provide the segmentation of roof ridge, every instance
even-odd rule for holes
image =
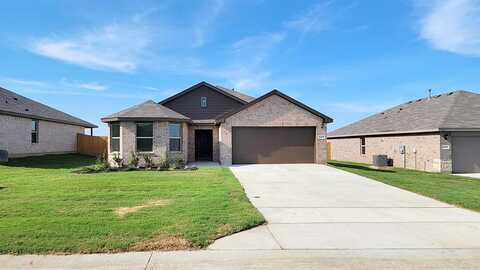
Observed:
[[[246,104],[251,101],[248,101],[232,93],[230,92],[232,91],[227,91],[209,83],[205,81],[202,81],[189,87],[182,91],[178,92],[178,93],[166,98],[159,102],[157,103],[162,104],[164,104],[168,102],[184,95],[196,89],[201,86],[205,86],[210,88],[226,96],[239,102],[239,103]]]

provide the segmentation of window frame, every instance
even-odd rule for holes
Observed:
[[[31,125],[32,123],[31,130],[31,144],[38,144],[39,142],[39,120],[37,119],[31,119]],[[33,135],[35,134],[36,141],[33,140]]]
[[[202,96],[200,99],[200,104],[201,108],[207,108],[208,105],[207,100],[208,100],[206,96]]]
[[[168,151],[172,153],[182,153],[183,151],[183,128],[182,123],[173,122],[169,122],[171,123],[168,123],[169,136],[168,145]],[[178,125],[179,127],[179,137],[174,137],[171,135],[170,128],[171,125]],[[171,141],[172,139],[179,140],[179,150],[171,150]]]
[[[154,122],[150,121],[143,121],[141,122],[135,122],[136,129],[135,130],[135,151],[138,153],[154,153],[154,149],[153,148],[154,144],[153,139],[154,141],[154,133],[153,135],[154,129]],[[152,128],[152,136],[150,137],[140,137],[137,135],[138,131],[138,125],[141,124],[151,124]],[[151,151],[139,151],[138,148],[138,139],[151,139]]]
[[[120,152],[121,144],[120,145],[121,137],[121,127],[120,123],[111,123],[110,126],[110,152],[113,153],[118,153]],[[112,132],[112,126],[114,125],[118,125],[119,132],[118,137],[113,137]],[[118,150],[114,151],[111,149],[113,149],[112,145],[112,141],[118,139]]]
[[[360,137],[360,154],[362,155],[366,155],[366,142],[365,137]]]

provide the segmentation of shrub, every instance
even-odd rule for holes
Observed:
[[[150,169],[154,166],[153,160],[151,155],[145,154],[142,156],[145,164],[145,168]]]
[[[133,168],[137,168],[139,164],[139,161],[140,159],[136,152],[132,152],[131,154],[131,158],[129,163],[129,167]]]
[[[119,168],[122,168],[124,164],[123,163],[124,159],[117,153],[113,154],[112,160],[116,163]]]
[[[180,158],[179,158],[174,161],[175,166],[174,164],[175,169],[185,169],[186,165],[186,163],[184,159]]]
[[[170,162],[168,160],[165,160],[161,161],[159,165],[158,170],[165,171],[170,169]]]

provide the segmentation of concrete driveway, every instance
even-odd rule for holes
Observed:
[[[287,249],[297,250],[314,249],[318,250],[329,249],[480,249],[480,214],[459,208],[366,178],[330,167],[313,164],[290,164],[288,165],[250,165],[231,167],[233,172],[244,187],[249,198],[265,217],[268,222],[267,226],[262,226],[217,240],[208,248],[214,250],[264,250]]]

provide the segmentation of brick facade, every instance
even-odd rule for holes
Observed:
[[[277,95],[273,95],[225,119],[225,122],[220,125],[219,136],[220,161],[222,165],[228,165],[232,164],[232,127],[239,126],[276,127],[295,127],[305,126],[316,127],[315,159],[316,163],[326,163],[326,141],[319,138],[326,135],[326,126],[323,119],[307,111]]]
[[[49,154],[72,153],[76,152],[77,133],[84,134],[85,128],[78,126],[39,120],[39,143],[31,143],[32,119],[28,118],[18,117],[6,115],[0,115],[0,145],[8,151],[10,157],[18,157],[36,155]]]
[[[154,163],[158,164],[168,159],[180,159],[187,160],[188,152],[188,125],[185,123],[182,124],[182,151],[178,152],[170,152],[168,148],[169,146],[169,133],[168,122],[162,121],[155,121],[153,124],[153,151],[146,153],[136,153],[139,154],[151,154]],[[123,158],[125,163],[130,162],[132,153],[136,152],[136,123],[131,121],[120,122],[120,148],[119,155]],[[108,150],[110,161],[114,154],[110,148],[110,133],[109,135]]]
[[[443,152],[441,155],[441,145],[445,144],[444,138],[439,134],[414,134],[410,135],[397,135],[385,136],[365,137],[365,154],[361,155],[360,148],[361,139],[359,137],[351,138],[341,138],[327,139],[331,143],[332,153],[332,159],[337,160],[358,162],[372,164],[372,155],[384,154],[393,159],[394,166],[399,167],[426,171],[439,172],[446,172],[451,171],[451,156]],[[400,154],[400,146],[405,144],[405,154]]]

